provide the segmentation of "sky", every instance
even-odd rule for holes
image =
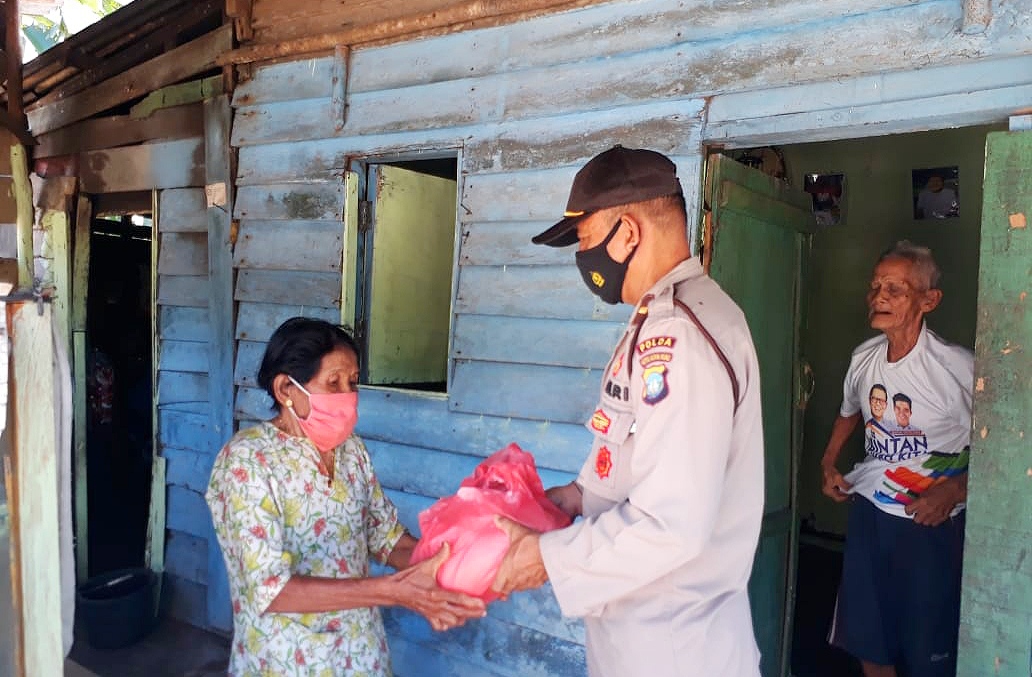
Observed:
[[[102,18],[86,5],[76,0],[63,0],[58,7],[44,16],[55,21],[62,17],[71,34],[75,34]],[[32,43],[22,38],[23,62],[28,62],[35,58],[38,54]],[[122,6],[128,4],[133,0],[115,0],[116,3]],[[23,25],[31,20],[31,17],[23,15]]]

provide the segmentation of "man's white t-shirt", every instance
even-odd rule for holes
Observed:
[[[923,325],[916,347],[901,360],[890,364],[887,358],[887,339],[883,334],[864,342],[854,351],[846,377],[840,414],[845,417],[862,413],[866,458],[844,477],[853,485],[852,492],[863,496],[887,513],[910,519],[904,509],[929,487],[967,470],[970,439],[974,357],[972,350],[946,342]],[[880,419],[872,411],[872,396],[876,406],[884,400],[884,411]],[[952,511],[953,516],[965,508],[962,502]]]

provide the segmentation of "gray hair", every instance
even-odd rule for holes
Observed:
[[[880,255],[877,264],[892,258],[909,261],[913,266],[914,273],[925,286],[925,289],[938,289],[941,277],[941,272],[935,261],[930,248],[912,243],[908,240],[900,240]]]

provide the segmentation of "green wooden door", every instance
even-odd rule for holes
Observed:
[[[796,515],[795,476],[801,438],[801,415],[806,399],[801,393],[799,344],[802,274],[814,220],[809,196],[779,180],[720,155],[712,155],[707,165],[707,211],[703,261],[712,276],[743,309],[751,330],[760,363],[765,451],[765,499],[763,527],[749,588],[756,634],[762,656],[761,668],[764,677],[787,675],[796,547]]]
[[[973,428],[969,474],[958,664],[958,675],[992,675],[1002,677],[1028,677],[1032,669],[1029,647],[1032,636],[1032,557],[1028,557],[1032,535],[1032,443],[1029,427],[1032,404],[1032,276],[1032,131],[990,133],[987,138],[979,270]]]

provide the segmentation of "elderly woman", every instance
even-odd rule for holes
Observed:
[[[293,317],[278,328],[270,339],[258,375],[258,382],[274,400],[275,418],[234,435],[216,458],[206,496],[226,562],[233,601],[234,634],[229,672],[233,675],[391,675],[391,667],[379,606],[400,605],[424,615],[435,630],[447,629],[484,614],[484,604],[478,599],[440,589],[435,582],[436,569],[447,557],[447,545],[434,558],[407,569],[416,540],[400,525],[395,509],[378,482],[363,442],[352,433],[357,417],[358,351],[351,337],[340,328],[319,320]],[[400,572],[380,577],[369,576],[370,559],[392,566]]]
[[[843,401],[822,460],[823,492],[836,501],[851,500],[841,586],[830,641],[860,659],[866,677],[895,677],[897,668],[911,677],[947,677],[955,674],[960,598],[960,580],[970,434],[974,359],[971,350],[948,343],[928,329],[923,318],[940,304],[939,271],[929,250],[903,241],[884,253],[875,266],[866,299],[871,327],[882,332],[855,349],[845,380]],[[878,425],[864,427],[866,458],[844,477],[835,466],[845,442],[860,420],[877,420]]]

